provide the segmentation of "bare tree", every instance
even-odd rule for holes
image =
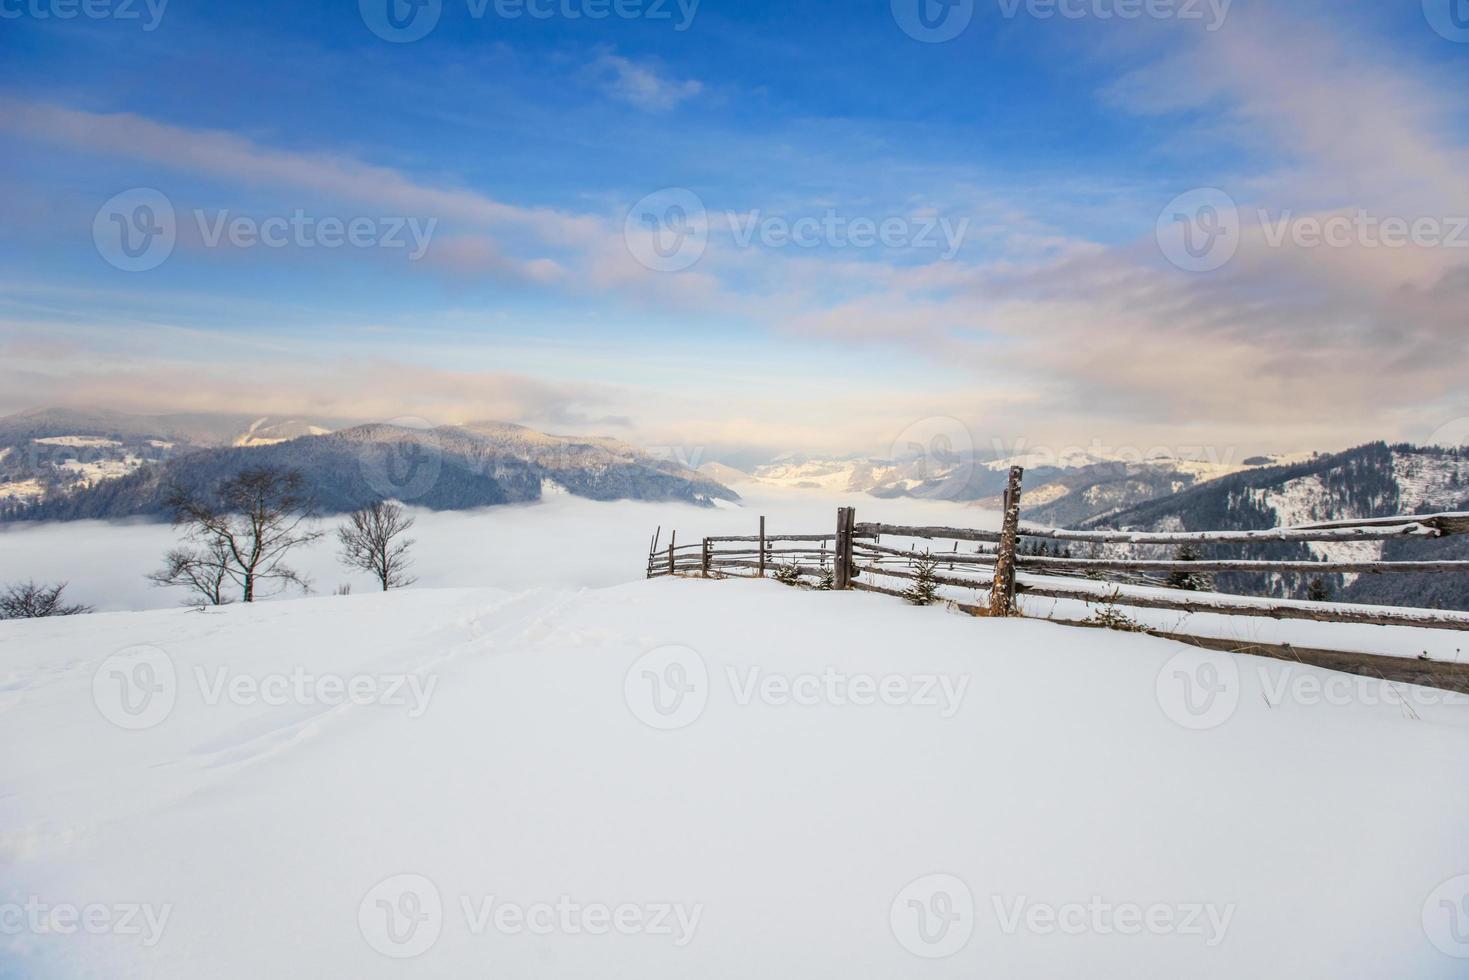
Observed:
[[[165,555],[165,567],[147,577],[159,586],[182,586],[198,597],[186,604],[199,606],[224,605],[233,601],[226,591],[234,584],[229,572],[232,559],[228,544],[220,538],[211,538],[202,549],[177,548]]]
[[[243,601],[250,602],[271,585],[284,589],[294,586],[309,592],[309,583],[303,575],[283,563],[286,556],[294,547],[314,541],[326,532],[310,529],[306,524],[315,510],[299,471],[260,467],[245,470],[219,484],[210,500],[176,487],[168,496],[176,527],[184,528],[186,538],[201,547],[178,554],[170,552],[168,567],[150,577],[159,583],[189,587],[208,595],[215,575],[221,576],[218,585],[221,590],[226,580],[241,589]]]
[[[61,597],[68,583],[64,582],[49,586],[39,585],[32,581],[9,585],[0,596],[0,619],[15,619],[73,615],[93,612],[93,607],[89,605],[63,602]]]
[[[414,525],[414,518],[408,516],[400,504],[390,501],[379,501],[359,509],[349,515],[348,523],[339,528],[338,535],[342,548],[341,562],[345,565],[369,572],[377,578],[384,591],[411,584],[416,578],[408,575],[406,570],[412,562],[406,555],[414,539],[397,539]]]

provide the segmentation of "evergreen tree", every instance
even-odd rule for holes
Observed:
[[[935,580],[935,572],[938,561],[931,554],[925,553],[924,557],[914,561],[913,568],[915,576],[908,588],[904,590],[903,597],[912,604],[923,606],[932,604],[938,600],[938,584]]]
[[[802,585],[799,567],[795,564],[775,564],[772,571],[774,579],[782,584],[795,587]]]
[[[1169,573],[1164,584],[1170,588],[1192,591],[1204,591],[1210,588],[1209,580],[1203,574],[1182,570],[1176,570]],[[1190,545],[1185,543],[1178,546],[1173,556],[1175,561],[1185,562],[1198,561],[1202,555]]]
[[[1326,602],[1331,600],[1331,588],[1319,575],[1310,581],[1307,591],[1307,600],[1318,602]]]

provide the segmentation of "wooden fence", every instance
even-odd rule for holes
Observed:
[[[830,587],[902,595],[902,588],[917,577],[914,563],[930,557],[939,561],[933,578],[940,586],[977,591],[977,602],[954,604],[977,615],[1006,616],[1017,613],[1017,597],[1031,596],[1191,613],[1469,630],[1469,612],[1264,598],[1170,588],[1154,576],[1239,572],[1333,574],[1469,573],[1469,561],[1343,561],[1080,558],[1026,553],[1023,541],[1066,542],[1078,544],[1183,545],[1385,541],[1404,538],[1431,539],[1469,532],[1469,512],[1352,520],[1259,530],[1148,532],[1113,530],[1080,531],[1032,525],[1019,520],[1023,469],[1010,470],[1000,530],[856,522],[854,508],[841,507],[831,533],[769,534],[762,516],[755,536],[709,536],[681,546],[672,534],[665,546],[656,531],[648,554],[647,577],[666,575],[770,575],[780,566],[783,574],[822,579],[830,576]],[[949,550],[902,548],[885,542],[897,538],[949,544]]]

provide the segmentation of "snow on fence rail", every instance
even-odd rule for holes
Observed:
[[[1266,598],[1167,588],[1151,576],[1170,573],[1330,573],[1377,574],[1469,572],[1469,561],[1154,560],[1127,558],[1080,558],[1023,554],[1019,542],[1024,539],[1100,544],[1159,545],[1382,541],[1400,538],[1431,539],[1469,532],[1469,512],[1347,520],[1265,530],[1164,532],[1081,531],[1033,525],[1019,521],[1023,469],[1010,470],[1000,530],[855,522],[854,508],[840,507],[834,531],[823,534],[768,534],[762,516],[756,536],[711,536],[679,546],[673,534],[665,547],[656,531],[648,553],[647,577],[676,574],[765,576],[782,565],[805,577],[831,577],[831,588],[901,594],[897,586],[914,579],[913,562],[930,557],[939,561],[934,579],[939,585],[983,591],[983,602],[960,607],[980,615],[1012,615],[1017,594],[1146,608],[1313,621],[1469,630],[1469,613],[1462,612]],[[952,551],[924,552],[882,544],[884,536],[952,542]],[[960,553],[961,542],[976,546]]]

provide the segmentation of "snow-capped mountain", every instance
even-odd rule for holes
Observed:
[[[592,499],[684,500],[697,504],[738,500],[738,495],[717,481],[612,438],[555,436],[520,426],[494,422],[420,429],[374,423],[329,431],[325,426],[299,419],[247,418],[236,428],[221,422],[213,426],[210,443],[194,442],[202,430],[173,428],[162,418],[95,416],[29,414],[0,421],[0,478],[0,519],[67,519],[162,515],[168,486],[206,488],[248,466],[271,466],[302,471],[323,511],[345,511],[387,497],[434,509],[453,509],[538,500],[548,487]],[[63,435],[46,434],[58,428],[75,430]]]
[[[211,447],[267,445],[307,434],[323,434],[352,423],[339,420],[217,414],[134,415],[105,409],[41,408],[0,418],[0,506],[36,503],[47,498],[83,491],[182,454]]]

